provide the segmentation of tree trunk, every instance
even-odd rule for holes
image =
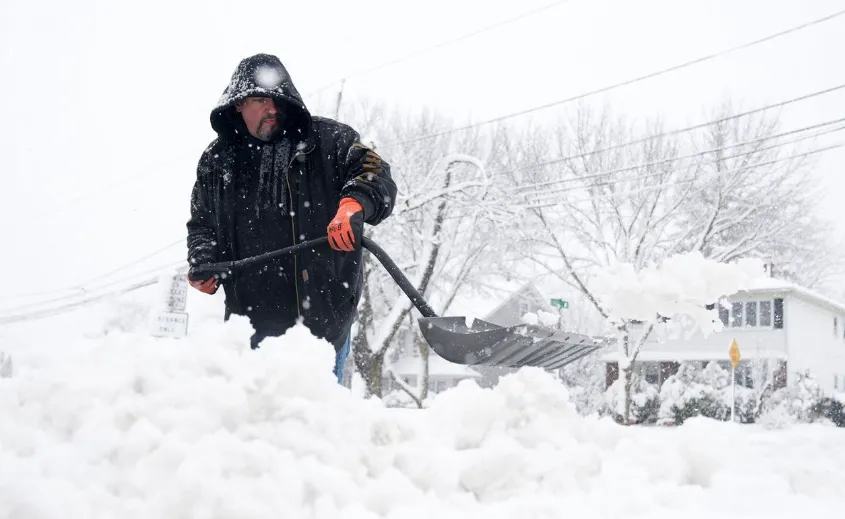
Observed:
[[[371,395],[374,386],[372,378],[374,356],[370,346],[367,331],[373,320],[373,310],[371,302],[371,293],[369,285],[370,263],[369,252],[365,251],[364,283],[361,303],[359,313],[359,327],[355,338],[353,351],[352,352],[357,372],[363,377],[367,393],[365,397]],[[380,380],[381,376],[379,371],[378,377]]]
[[[428,397],[429,375],[430,371],[429,370],[429,345],[423,340],[419,340],[417,342],[421,357],[422,367],[421,379],[419,384],[420,398],[420,402],[424,401]]]
[[[623,424],[627,425],[631,424],[631,416],[630,418],[632,398],[631,397],[631,393],[633,381],[633,362],[628,367],[623,370],[624,376],[624,409]]]
[[[370,354],[371,360],[368,373],[366,377],[368,390],[368,394],[379,398],[383,398],[382,391],[382,375],[385,351],[378,351]]]

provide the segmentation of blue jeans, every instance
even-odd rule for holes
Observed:
[[[348,336],[343,346],[336,353],[334,373],[336,376],[339,384],[343,383],[342,382],[343,376],[343,372],[344,364],[350,352],[351,342],[351,338],[352,337]]]
[[[336,376],[339,384],[342,383],[344,364],[350,352],[351,346],[351,336],[347,336],[346,340],[340,350],[336,351],[335,365],[333,372]],[[274,336],[275,334],[263,331],[261,332],[256,331],[251,338],[251,348],[256,350],[259,346],[259,344],[265,337]]]

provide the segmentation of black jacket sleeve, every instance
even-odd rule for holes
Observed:
[[[191,216],[187,223],[188,235],[187,239],[188,255],[188,261],[191,266],[213,262],[217,262],[219,257],[213,201],[210,191],[213,182],[208,159],[208,154],[204,153],[200,160],[197,170],[197,177],[192,191],[190,212]]]
[[[341,198],[350,197],[356,199],[364,209],[364,221],[371,225],[376,225],[388,217],[392,213],[397,193],[397,187],[391,176],[390,165],[372,150],[361,143],[357,132],[350,132],[349,138],[340,150],[347,150],[341,153],[341,157],[345,156],[345,160],[341,163],[345,176],[345,182],[341,191]]]

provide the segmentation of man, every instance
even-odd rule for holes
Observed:
[[[359,141],[359,135],[350,127],[336,121],[310,115],[281,61],[273,55],[259,54],[242,60],[209,119],[218,136],[201,155],[192,196],[188,235],[189,281],[194,288],[213,295],[221,282],[225,292],[226,320],[232,314],[248,316],[255,330],[251,343],[255,349],[265,337],[281,335],[300,320],[316,335],[333,343],[336,353],[335,373],[341,381],[343,364],[349,352],[351,329],[362,290],[363,276],[362,248],[363,224],[377,225],[391,214],[397,190],[388,164]],[[192,266],[213,262],[237,260],[275,250],[329,234],[329,245],[289,255],[217,278],[195,273]]]

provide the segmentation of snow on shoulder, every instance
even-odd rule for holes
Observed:
[[[774,432],[694,419],[678,429],[624,428],[609,421],[578,416],[564,387],[543,371],[527,368],[504,378],[495,389],[482,389],[470,380],[440,395],[424,410],[387,409],[376,399],[359,399],[335,382],[331,346],[298,326],[280,338],[266,340],[258,351],[248,349],[249,326],[236,318],[228,323],[206,326],[186,339],[155,339],[139,334],[117,333],[75,344],[52,344],[57,355],[28,355],[12,377],[0,379],[0,518],[153,517],[297,518],[540,517],[706,516],[789,517],[841,510],[845,485],[845,457],[838,429],[811,425]]]

